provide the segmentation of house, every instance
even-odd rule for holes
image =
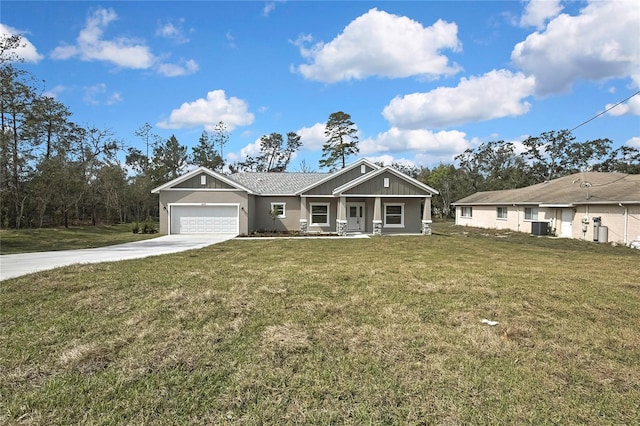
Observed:
[[[456,210],[456,224],[485,228],[504,229],[537,234],[551,233],[561,237],[628,244],[635,239],[640,239],[640,175],[617,173],[583,172],[574,174],[531,186],[517,189],[479,192],[453,203]]]
[[[335,233],[339,235],[350,233],[364,233],[377,235],[391,233],[414,233],[431,234],[431,198],[437,191],[389,166],[382,167],[363,158],[340,170],[330,173],[241,173],[226,175],[201,167],[152,190],[159,195],[160,234],[231,233],[245,235],[260,231],[298,231],[302,233]]]

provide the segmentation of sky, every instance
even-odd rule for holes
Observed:
[[[203,130],[210,131],[222,120],[231,133],[223,154],[227,162],[235,162],[257,153],[261,135],[296,132],[304,143],[288,170],[319,169],[325,125],[331,113],[341,111],[350,115],[358,130],[360,156],[388,164],[393,161],[427,167],[454,163],[455,156],[482,143],[502,140],[517,143],[546,131],[571,129],[578,142],[609,137],[615,148],[624,145],[640,148],[640,93],[640,58],[640,2],[634,0],[562,1],[558,0],[498,1],[28,1],[1,0],[0,5],[0,33],[21,34],[26,45],[17,52],[24,62],[21,66],[43,81],[43,93],[64,103],[73,112],[72,120],[80,125],[108,129],[126,145],[145,151],[145,142],[134,133],[147,122],[164,141],[174,134],[182,145],[195,146]],[[631,98],[606,112],[613,104]]]

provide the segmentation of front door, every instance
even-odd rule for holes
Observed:
[[[347,231],[356,231],[365,232],[365,203],[358,202],[356,203],[347,203]]]
[[[570,238],[572,237],[572,225],[574,213],[573,209],[562,209],[561,226],[561,237]]]

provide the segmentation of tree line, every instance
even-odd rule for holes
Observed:
[[[166,140],[154,133],[151,125],[146,123],[133,133],[144,146],[144,150],[127,145],[110,130],[73,122],[70,109],[58,100],[42,94],[41,83],[31,74],[19,68],[19,59],[13,53],[20,42],[20,36],[0,37],[0,228],[19,228],[87,224],[139,222],[158,218],[158,200],[152,189],[180,176],[190,167],[201,166],[220,172],[283,172],[289,170],[296,153],[302,145],[301,137],[294,132],[283,134],[274,132],[260,137],[259,152],[239,162],[224,164],[224,149],[229,141],[229,132],[224,122],[219,122],[211,132],[205,130],[190,151],[173,135]],[[393,164],[400,170],[440,191],[433,201],[434,214],[444,217],[451,216],[450,203],[477,191],[518,188],[583,170],[640,173],[640,152],[635,148],[624,146],[614,150],[609,139],[578,142],[568,130],[548,132],[526,139],[517,153],[515,143],[500,141],[486,142],[455,157],[456,164],[440,164],[432,168]],[[359,153],[357,129],[349,114],[339,111],[330,115],[325,127],[326,140],[318,166],[332,171],[344,167],[350,156]],[[316,171],[313,167],[301,161],[299,168],[303,172]]]

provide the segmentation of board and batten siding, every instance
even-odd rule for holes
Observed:
[[[363,194],[385,196],[430,196],[430,193],[408,182],[389,172],[385,172],[366,181],[342,193],[346,195],[359,195]],[[389,187],[385,188],[384,183],[385,178],[389,179]]]
[[[196,189],[200,188],[205,189],[235,189],[234,187],[209,175],[205,173],[202,173],[173,186],[173,188],[190,189]],[[201,176],[206,176],[206,181],[205,185],[201,185]]]
[[[343,173],[311,189],[303,194],[304,196],[323,195],[332,195],[334,189],[358,178],[364,174],[369,173],[375,169],[365,164],[365,173],[362,174],[361,167],[354,167],[353,169]]]

